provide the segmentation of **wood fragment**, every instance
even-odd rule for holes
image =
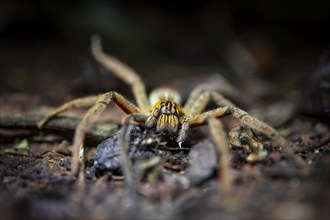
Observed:
[[[1,115],[0,120],[0,142],[10,141],[14,138],[20,137],[24,137],[36,135],[41,132],[45,134],[56,134],[62,136],[70,141],[72,139],[76,127],[81,120],[77,118],[67,117],[56,117],[51,120],[40,129],[37,128],[37,123],[45,116],[41,115],[16,115],[12,116],[6,115]],[[86,137],[86,144],[94,144],[98,143],[107,138],[112,136],[118,129],[118,125],[111,123],[95,123],[87,134]],[[23,128],[27,132],[22,132]],[[16,134],[14,135],[7,135],[9,134]]]

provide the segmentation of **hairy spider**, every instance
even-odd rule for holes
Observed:
[[[84,116],[76,129],[73,142],[73,153],[72,172],[76,174],[83,169],[83,154],[84,150],[83,146],[85,133],[89,130],[94,122],[105,109],[110,102],[112,102],[119,106],[125,113],[130,116],[125,119],[126,126],[133,121],[139,123],[143,124],[146,132],[152,131],[175,139],[181,149],[182,143],[186,140],[188,128],[208,124],[212,138],[220,152],[220,167],[222,176],[226,176],[226,169],[229,165],[229,147],[223,126],[218,118],[226,115],[230,115],[238,119],[242,126],[251,129],[253,128],[262,133],[272,140],[282,144],[286,142],[277,131],[267,124],[250,115],[245,111],[237,107],[231,102],[215,91],[209,91],[200,86],[195,88],[191,93],[184,105],[182,105],[180,96],[176,91],[166,88],[160,88],[153,91],[150,95],[148,100],[145,86],[137,73],[132,69],[111,56],[104,53],[101,47],[101,43],[99,37],[94,36],[91,41],[91,51],[96,60],[110,70],[118,77],[127,83],[132,87],[132,91],[137,103],[137,106],[115,91],[112,91],[99,95],[81,98],[65,103],[48,114],[44,118],[38,125],[40,127],[53,117],[65,111],[76,108],[85,107],[91,107]],[[212,99],[219,107],[209,111],[204,111],[205,107]]]

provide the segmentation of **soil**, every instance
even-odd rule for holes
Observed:
[[[102,218],[113,219],[123,218],[193,219],[231,219],[235,218],[252,219],[328,219],[328,212],[330,197],[329,185],[330,177],[330,130],[327,124],[318,119],[304,116],[292,111],[287,119],[277,126],[291,144],[295,153],[305,161],[310,169],[309,174],[301,174],[296,163],[285,156],[277,146],[268,141],[262,142],[269,155],[264,160],[249,164],[245,159],[248,154],[241,148],[235,147],[231,148],[232,160],[231,158],[232,191],[229,195],[224,191],[218,181],[216,169],[216,153],[213,143],[208,135],[207,126],[191,131],[200,135],[190,135],[190,140],[183,149],[166,144],[156,152],[162,152],[161,160],[155,167],[162,168],[157,178],[138,178],[138,194],[125,185],[124,177],[120,174],[95,175],[94,161],[97,144],[89,144],[86,148],[86,189],[82,190],[78,188],[75,179],[70,172],[71,157],[66,140],[70,142],[69,136],[58,133],[41,131],[29,133],[30,127],[21,126],[8,128],[2,124],[1,133],[2,142],[1,147],[1,215],[6,219],[57,219],[61,218],[78,219]],[[7,107],[2,109],[1,115],[2,121],[9,115],[21,113],[28,118],[35,114],[51,109],[44,105],[39,97],[22,94],[6,94],[2,96],[1,105]],[[223,120],[227,130],[238,121],[230,119]],[[147,168],[142,172],[151,174],[156,170]],[[77,116],[82,116],[83,112],[72,113]],[[289,110],[290,105],[281,103]],[[71,136],[73,130],[67,130]],[[37,100],[32,102],[25,100]],[[271,109],[276,107],[275,103]]]

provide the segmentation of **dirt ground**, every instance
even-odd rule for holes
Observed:
[[[73,134],[73,128],[60,125],[61,132],[56,128],[38,131],[34,126],[36,119],[22,125],[22,118],[17,124],[7,120],[9,116],[21,117],[30,119],[39,114],[43,114],[53,108],[44,104],[39,96],[21,93],[19,94],[3,94],[1,98],[1,195],[1,215],[6,219],[56,219],[63,218],[82,219],[99,218],[116,219],[120,218],[129,219],[133,218],[176,219],[329,219],[328,211],[330,198],[329,184],[330,178],[330,146],[329,125],[315,118],[304,116],[292,110],[292,103],[286,102],[273,103],[268,109],[280,108],[287,110],[288,115],[281,121],[277,118],[277,127],[292,145],[295,155],[302,158],[308,164],[309,172],[302,174],[298,165],[281,152],[277,146],[268,141],[263,142],[268,154],[261,162],[249,163],[245,160],[247,153],[240,148],[231,148],[231,167],[230,172],[233,177],[232,186],[233,191],[228,195],[223,191],[216,175],[216,152],[208,134],[208,127],[193,130],[186,148],[173,150],[176,146],[166,145],[159,151],[167,152],[160,163],[162,178],[142,180],[138,182],[138,193],[133,193],[125,185],[122,175],[108,175],[96,177],[94,163],[96,147],[100,140],[88,145],[86,149],[87,166],[86,171],[86,189],[82,192],[78,189],[74,178],[70,172],[71,157],[67,150],[63,150],[64,140],[70,141]],[[255,107],[253,111],[266,118],[271,113],[264,105],[262,110]],[[227,118],[224,122],[227,130],[237,121]],[[117,109],[110,108],[108,115],[121,115]],[[75,116],[80,117],[85,111],[74,111],[69,117]],[[105,115],[101,120],[112,121]],[[200,132],[204,135],[194,135]]]

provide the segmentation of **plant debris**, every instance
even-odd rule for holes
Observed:
[[[29,144],[27,139],[24,139],[18,143],[13,147],[8,148],[4,149],[5,154],[6,153],[20,155],[25,156],[29,156],[30,154]]]

